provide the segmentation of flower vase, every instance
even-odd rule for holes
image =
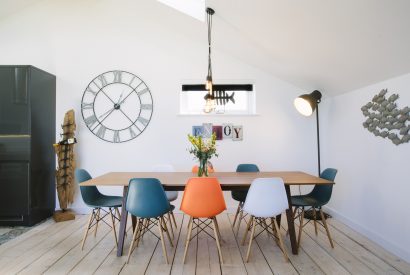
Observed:
[[[198,173],[198,177],[204,177],[202,176],[208,177],[208,160],[206,159],[201,159],[199,163]]]

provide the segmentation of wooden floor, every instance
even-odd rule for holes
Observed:
[[[240,245],[240,241],[234,238],[231,226],[233,216],[226,214],[219,215],[218,219],[223,240],[221,244],[225,263],[220,265],[215,241],[203,233],[193,240],[189,248],[186,263],[182,264],[183,251],[188,219],[181,214],[176,214],[178,228],[175,234],[175,249],[170,248],[168,242],[168,252],[172,264],[165,264],[160,243],[155,238],[148,235],[134,252],[129,264],[125,264],[126,256],[117,258],[113,234],[106,225],[100,226],[96,237],[89,235],[83,252],[80,247],[84,227],[88,216],[79,215],[74,221],[55,223],[51,220],[41,224],[22,235],[0,246],[0,274],[157,274],[312,274],[410,274],[410,265],[346,226],[335,220],[329,220],[331,232],[335,242],[335,248],[331,249],[324,231],[320,230],[319,235],[315,236],[313,225],[308,225],[303,233],[301,249],[299,255],[291,255],[288,238],[285,244],[289,252],[290,262],[286,262],[273,239],[264,234],[259,236],[253,246],[249,263],[244,263],[245,247]],[[128,251],[131,235],[129,230],[124,250]],[[282,234],[285,235],[285,222],[282,222]],[[243,227],[240,233],[241,238],[243,234]]]

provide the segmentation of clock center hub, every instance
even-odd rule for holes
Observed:
[[[114,109],[116,110],[120,109],[120,104],[114,104]]]

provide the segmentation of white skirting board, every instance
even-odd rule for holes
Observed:
[[[331,208],[324,206],[324,210],[330,214],[336,219],[340,221],[350,227],[354,230],[370,239],[372,241],[378,244],[385,249],[406,261],[410,263],[410,251],[396,245],[387,240],[382,236],[370,230],[355,222]]]

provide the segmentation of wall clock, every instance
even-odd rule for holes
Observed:
[[[90,131],[95,135],[101,139],[109,142],[118,143],[125,142],[133,139],[140,135],[146,128],[151,120],[153,109],[153,101],[151,93],[146,83],[137,76],[129,72],[116,70],[103,73],[94,78],[88,85],[83,94],[81,106],[82,114],[85,123]]]

